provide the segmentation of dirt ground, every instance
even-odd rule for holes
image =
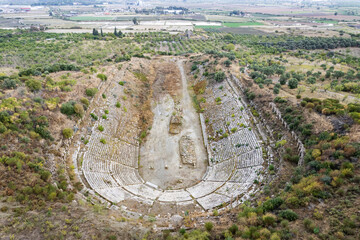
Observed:
[[[153,124],[146,141],[141,147],[140,152],[140,174],[144,180],[152,183],[163,189],[177,189],[187,187],[192,185],[199,181],[206,171],[207,161],[206,152],[204,147],[199,117],[194,108],[187,87],[187,82],[181,60],[176,63],[166,63],[158,69],[158,75],[153,86],[154,97],[152,103],[152,110],[154,114]],[[191,154],[195,154],[196,162],[195,166],[184,164],[181,160],[179,145],[180,139],[184,136],[188,136],[194,144],[193,146],[196,151]],[[181,130],[179,134],[173,134],[169,133],[169,128],[170,118],[177,115],[182,119]]]

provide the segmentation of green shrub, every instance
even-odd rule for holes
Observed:
[[[133,72],[134,76],[138,79],[144,82],[146,82],[148,80],[145,74],[141,72]]]
[[[292,80],[291,78],[288,82],[288,85],[290,89],[294,89],[298,87],[298,80],[294,78]]]
[[[73,135],[73,130],[69,128],[64,128],[66,129],[63,129],[62,133],[64,137],[64,138],[68,139],[72,137]]]
[[[5,126],[5,124],[4,126],[2,122],[0,122],[0,134],[5,132],[7,129]]]
[[[231,232],[234,236],[235,234],[238,230],[238,226],[235,224],[233,224],[229,229],[230,233]]]
[[[315,107],[314,103],[307,103],[305,107],[311,109],[313,109]]]
[[[83,98],[82,97],[80,101],[83,105],[84,104],[85,107],[87,108],[89,105],[90,104],[88,99],[84,97]]]
[[[33,79],[30,79],[26,81],[25,84],[29,90],[35,92],[35,91],[39,91],[42,87],[42,85],[41,81]]]
[[[95,95],[98,91],[98,89],[96,88],[87,88],[85,92],[87,96],[91,97],[95,96]]]
[[[213,228],[213,223],[211,222],[207,222],[206,221],[205,226],[206,231],[210,232]]]
[[[101,125],[99,125],[98,128],[98,130],[102,132],[103,130],[104,132],[104,127]]]
[[[341,166],[341,169],[349,169],[354,170],[354,165],[352,163],[348,162],[343,162]]]
[[[301,200],[297,197],[296,196],[292,196],[292,197],[287,198],[285,202],[286,202],[287,206],[289,206],[293,208],[297,208],[302,205],[302,204]]]
[[[279,197],[275,197],[277,198],[270,199],[266,201],[263,203],[263,207],[264,211],[272,211],[279,208],[284,202],[285,201],[281,198]]]
[[[107,76],[104,74],[100,73],[96,76],[103,81],[106,81],[107,80]]]
[[[117,240],[117,237],[115,235],[111,235],[107,237],[107,240]]]
[[[83,116],[85,112],[83,106],[80,104],[76,103],[75,105],[74,103],[74,112],[80,117],[82,117]]]
[[[98,116],[97,116],[93,113],[90,114],[90,115],[94,120],[98,120]]]
[[[280,224],[282,226],[280,227],[287,228],[289,224],[289,221],[287,220],[282,220]]]
[[[121,106],[120,102],[117,102],[116,105],[117,108],[120,108]]]
[[[279,237],[278,233],[273,233],[270,238],[270,240],[281,240],[280,235]]]
[[[222,82],[225,78],[226,76],[224,72],[220,71],[219,71],[215,73],[214,78],[216,82]]]
[[[296,213],[289,209],[285,210],[284,210],[279,213],[279,216],[290,221],[294,221],[294,220],[298,219],[298,215]]]
[[[70,101],[66,103],[64,103],[61,105],[60,112],[68,116],[70,116],[74,114],[75,114],[75,110],[74,107],[75,103],[74,101]]]
[[[198,68],[196,64],[193,64],[191,68],[192,73],[194,71],[198,69],[196,68]]]
[[[17,83],[16,80],[8,78],[7,78],[2,82],[1,87],[1,88],[6,89],[14,89],[17,87]]]
[[[266,213],[268,214],[263,215],[262,219],[265,225],[266,225],[270,226],[275,224],[276,220],[276,216],[270,213]]]
[[[48,200],[52,201],[56,199],[57,195],[57,193],[56,192],[53,192],[49,193],[47,197],[48,199]]]
[[[213,211],[213,216],[218,216],[219,214],[217,210],[215,208]]]
[[[47,181],[48,181],[51,175],[51,173],[49,171],[45,170],[41,170],[40,172],[40,176],[42,180]]]
[[[33,101],[37,103],[42,104],[44,103],[44,99],[40,97],[35,97],[34,96]]]
[[[100,141],[101,143],[106,144],[106,140],[103,138],[101,138]]]
[[[316,227],[315,225],[310,219],[306,218],[305,218],[303,222],[305,228],[308,232],[313,233]]]

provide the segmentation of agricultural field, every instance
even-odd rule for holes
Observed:
[[[180,2],[170,7],[164,2],[129,3],[87,4],[80,0],[78,5],[56,5],[52,2],[30,0],[31,8],[8,5],[0,7],[0,71],[0,239],[165,239],[169,240],[262,239],[278,240],[299,239],[333,240],[342,239],[356,240],[360,234],[360,60],[360,36],[357,5],[317,3],[299,6],[287,0],[280,6],[268,1],[256,3]]]
[[[225,22],[222,24],[226,27],[230,27],[234,28],[244,26],[260,26],[265,24],[258,22]]]

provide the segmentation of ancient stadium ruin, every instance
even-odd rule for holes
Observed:
[[[231,79],[226,79],[220,83],[215,82],[204,87],[205,97],[201,101],[204,108],[196,110],[191,86],[201,83],[201,79],[189,82],[184,67],[185,60],[178,58],[162,58],[155,61],[149,69],[142,69],[148,73],[148,79],[127,80],[136,72],[129,66],[123,67],[119,72],[108,78],[104,92],[107,97],[94,99],[91,104],[93,114],[99,116],[99,121],[88,121],[80,132],[88,144],[76,143],[73,159],[77,166],[76,170],[86,187],[83,192],[92,193],[118,207],[143,214],[156,213],[165,213],[175,214],[181,211],[205,211],[215,208],[234,207],[249,199],[261,187],[258,183],[266,181],[268,177],[266,165],[272,160],[265,143],[266,137],[262,131],[258,131],[257,123],[243,100],[239,90]],[[140,93],[149,95],[148,103],[151,108],[150,127],[143,130],[142,125],[144,110],[139,103],[141,97],[127,98],[129,90],[133,96]],[[144,92],[139,84],[147,85],[148,90]],[[107,118],[100,118],[106,112]]]

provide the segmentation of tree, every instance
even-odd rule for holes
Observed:
[[[228,59],[224,61],[224,65],[227,67],[230,67],[231,63],[232,62]]]
[[[305,81],[310,84],[315,84],[316,82],[316,78],[314,77],[310,77]]]
[[[326,71],[325,78],[330,78],[331,76],[331,71],[327,70],[329,71]]]
[[[265,79],[264,81],[264,85],[265,83],[268,87],[271,83],[272,85],[272,80],[270,79]]]
[[[117,36],[118,36],[118,33],[116,27],[115,27],[114,31],[114,35]]]
[[[99,34],[99,33],[94,27],[93,30],[93,34],[94,36],[98,36]]]
[[[276,88],[276,86],[273,90],[274,94],[279,94],[279,88]]]
[[[101,35],[103,38],[104,34],[103,36],[103,31],[101,27]]]
[[[293,78],[288,81],[288,85],[290,89],[294,89],[297,88],[298,84],[298,80],[294,78]]]
[[[285,85],[287,81],[288,78],[287,78],[286,74],[282,74],[280,77],[279,82],[281,85]]]
[[[340,71],[335,71],[333,74],[334,77],[338,79],[344,76],[346,74],[344,72]]]
[[[134,25],[138,25],[139,23],[139,22],[135,16],[132,21],[133,21]]]

